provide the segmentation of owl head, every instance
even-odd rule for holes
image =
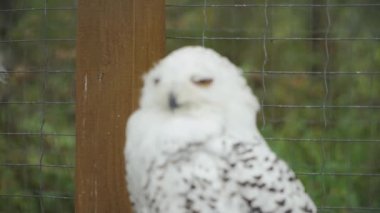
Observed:
[[[140,104],[142,108],[153,108],[171,113],[177,113],[200,110],[204,108],[209,108],[223,112],[228,105],[236,105],[245,106],[255,113],[259,107],[256,99],[253,95],[244,78],[240,69],[233,64],[226,58],[221,56],[213,50],[198,46],[190,46],[181,48],[173,52],[163,59],[153,68],[148,72],[144,78],[144,86]]]
[[[253,126],[256,127],[256,114],[259,109],[259,105],[256,99],[242,74],[241,70],[227,59],[211,49],[198,46],[190,46],[175,50],[153,67],[144,77],[144,85],[140,102],[140,110],[152,110],[172,116],[177,116],[200,115],[197,117],[203,117],[211,114],[220,116],[227,124],[227,128],[234,129],[240,134],[242,129],[247,129],[247,133],[251,131]]]

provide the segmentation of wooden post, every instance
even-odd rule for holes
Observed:
[[[164,55],[165,35],[164,0],[78,0],[77,62],[76,85],[76,181],[76,212],[110,212],[114,213],[123,212],[131,212],[125,182],[125,172],[123,151],[125,139],[125,125],[127,117],[136,109],[141,87],[141,75],[150,68],[152,64]]]

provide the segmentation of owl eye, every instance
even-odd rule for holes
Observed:
[[[159,78],[155,78],[153,81],[154,84],[157,85],[160,83],[160,79]]]
[[[204,78],[202,79],[192,79],[192,82],[198,86],[203,87],[208,87],[212,84],[213,80],[212,78]]]

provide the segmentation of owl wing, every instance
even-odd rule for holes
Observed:
[[[284,212],[289,213],[299,212],[312,213],[317,211],[313,202],[305,192],[302,183],[296,177],[294,173],[285,162],[278,158],[269,148],[265,142],[253,143],[233,142],[228,160],[229,160],[229,167],[228,172],[225,176],[237,186],[238,195],[234,195],[243,200],[248,207],[250,212]]]
[[[268,148],[266,144],[262,142],[257,143],[239,142],[232,139],[221,138],[206,142],[191,143],[173,153],[167,153],[159,159],[152,161],[147,171],[148,178],[143,188],[145,199],[144,211],[137,212],[160,212],[179,213],[183,212],[202,213],[213,212],[217,213],[268,212],[282,212],[291,213],[300,212],[311,213],[316,212],[316,207],[305,192],[301,183],[295,176],[294,172]]]

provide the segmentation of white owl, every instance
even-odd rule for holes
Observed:
[[[305,192],[302,184],[285,162],[279,159],[270,149],[256,127],[256,114],[259,109],[259,104],[243,77],[239,68],[213,50],[200,47],[184,47],[173,52],[157,64],[145,77],[139,109],[129,118],[127,126],[127,142],[125,150],[128,188],[135,212],[140,213],[278,213],[311,213],[317,211],[313,202]]]

